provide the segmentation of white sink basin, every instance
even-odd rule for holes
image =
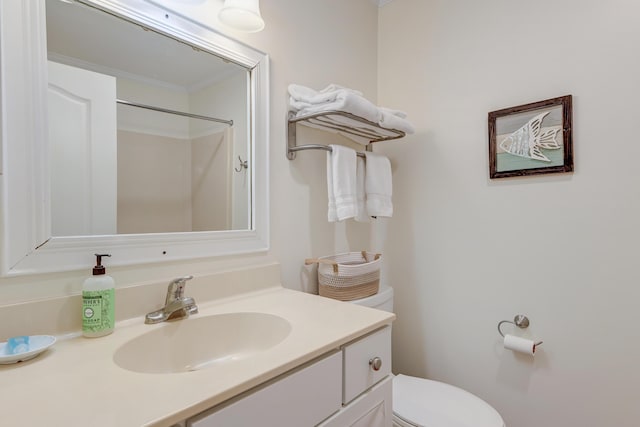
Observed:
[[[133,339],[119,347],[114,355],[114,362],[122,368],[139,373],[176,373],[193,371],[227,364],[239,360],[256,356],[282,342],[290,334],[291,326],[287,320],[271,314],[248,312],[242,312],[191,318],[150,326],[153,330]]]

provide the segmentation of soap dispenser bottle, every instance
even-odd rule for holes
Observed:
[[[102,257],[110,257],[110,254],[95,254],[96,258],[96,265],[93,269],[92,276],[86,279],[83,284],[82,291],[83,304],[82,309],[82,328],[84,337],[99,337],[107,335],[113,332],[115,321],[115,284],[113,278],[105,274],[105,268],[102,264]]]

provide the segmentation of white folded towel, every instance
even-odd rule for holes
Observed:
[[[401,118],[407,118],[407,113],[403,111],[392,109],[385,107],[379,107],[379,108],[383,114],[391,114]]]
[[[366,194],[365,185],[366,167],[364,158],[358,156],[356,159],[356,195],[357,203],[355,220],[359,222],[369,222],[370,220],[366,205]]]
[[[413,126],[406,118],[399,115],[394,113],[387,109],[381,108],[381,120],[377,123],[384,128],[397,130],[405,132],[407,134],[412,134],[416,131]]]
[[[288,88],[290,109],[296,112],[296,116],[299,117],[311,114],[334,110],[345,111],[357,115],[377,124],[381,118],[381,112],[378,107],[365,98],[361,92],[356,90],[347,88],[334,84],[328,86],[320,91],[315,90],[301,85],[294,84],[290,84]]]
[[[316,104],[335,101],[338,94],[348,92],[360,96],[364,96],[361,92],[356,90],[343,87],[335,84],[331,84],[325,88],[319,91],[316,91],[310,88],[301,85],[293,84],[289,84],[288,91],[292,100],[298,105],[303,105]]]
[[[368,215],[374,217],[391,217],[393,213],[392,197],[392,178],[391,167],[389,159],[382,155],[370,152],[365,152],[366,160],[365,182],[366,202]]]
[[[356,151],[348,147],[337,145],[330,145],[332,151],[327,153],[327,176],[328,198],[328,218],[329,222],[333,222],[355,217],[357,212],[356,167]]]
[[[344,111],[359,116],[375,123],[379,122],[381,118],[381,113],[378,107],[363,97],[349,91],[338,91],[334,100],[320,103],[307,103],[302,101],[290,100],[290,105],[297,110],[296,116],[299,117],[311,114],[335,110]]]

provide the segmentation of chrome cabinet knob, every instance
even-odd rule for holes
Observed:
[[[382,365],[382,362],[381,358],[377,357],[375,357],[369,360],[369,364],[372,368],[375,371],[379,371]]]

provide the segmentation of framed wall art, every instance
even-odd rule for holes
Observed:
[[[490,179],[498,178],[556,173],[573,172],[572,123],[572,95],[560,97],[490,112],[488,115]]]

